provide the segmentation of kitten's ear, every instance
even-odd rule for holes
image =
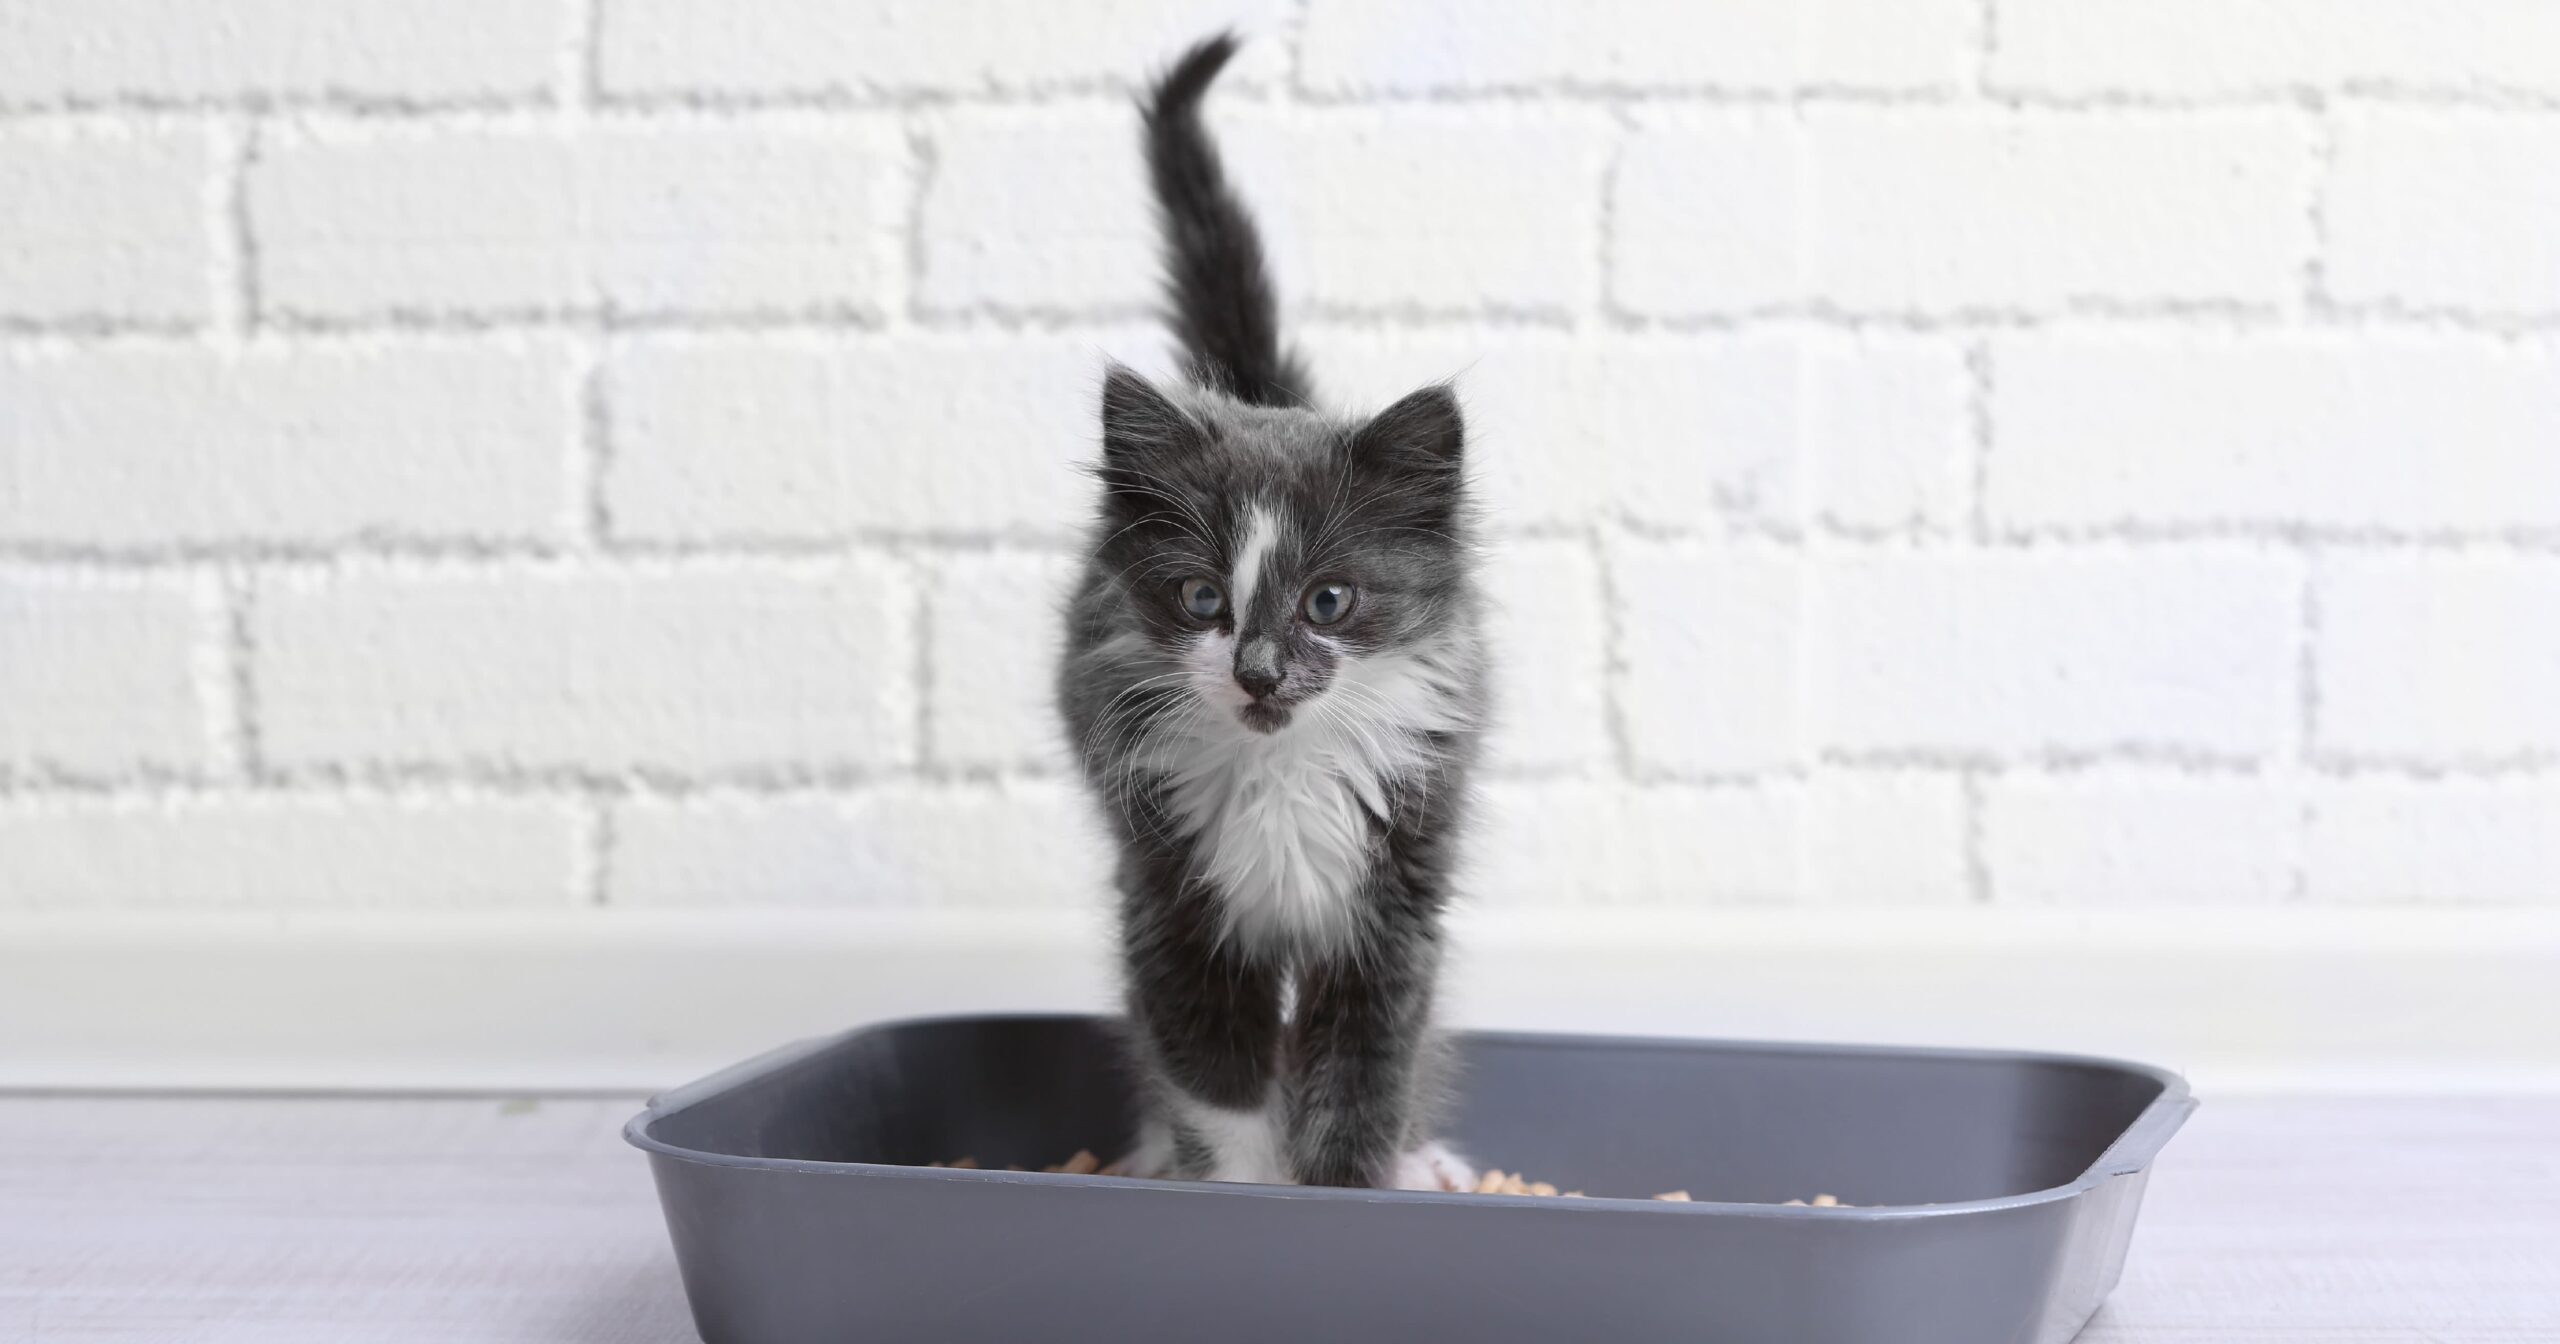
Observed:
[[[1350,437],[1350,453],[1355,461],[1402,473],[1456,478],[1464,443],[1463,416],[1452,388],[1439,383],[1411,393],[1371,419]]]
[[[1115,362],[1107,367],[1101,401],[1101,413],[1104,467],[1144,471],[1170,452],[1195,447],[1200,437],[1197,425],[1140,374]]]

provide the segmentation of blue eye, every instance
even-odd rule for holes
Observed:
[[[1183,610],[1195,619],[1206,621],[1216,618],[1224,609],[1224,594],[1216,583],[1208,579],[1195,577],[1183,580],[1179,586],[1179,596]]]
[[[1309,621],[1317,625],[1332,625],[1348,614],[1354,603],[1355,591],[1351,584],[1341,582],[1325,582],[1312,586],[1306,593],[1303,608]]]

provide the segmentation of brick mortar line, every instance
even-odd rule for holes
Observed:
[[[906,195],[904,206],[900,257],[901,293],[893,311],[897,321],[911,327],[928,323],[931,317],[924,300],[926,275],[929,262],[927,216],[932,185],[940,168],[939,144],[922,117],[911,112],[902,117],[901,128],[905,144]]]
[[[2322,706],[2321,639],[2324,632],[2322,599],[2325,559],[2319,547],[2305,546],[2301,554],[2302,571],[2298,595],[2297,654],[2294,740],[2294,758],[2298,767],[2316,762],[2320,755],[2320,721]]]
[[[2560,311],[2495,311],[2393,303],[2359,303],[2305,313],[2199,305],[2086,305],[2038,311],[1972,309],[1940,313],[1784,305],[1737,313],[1653,317],[1607,308],[1594,329],[1553,313],[1335,308],[1289,313],[1292,328],[1311,335],[1549,333],[1560,339],[1620,338],[1711,341],[1744,337],[1925,336],[1964,339],[2009,335],[2060,337],[2153,334],[2222,339],[2430,335],[2511,345],[2560,346]],[[389,349],[409,344],[565,337],[594,332],[643,343],[653,339],[811,340],[857,348],[893,345],[901,338],[1088,336],[1152,328],[1153,312],[1135,305],[1094,310],[928,311],[912,314],[845,308],[793,311],[616,312],[601,308],[419,311],[324,318],[292,311],[267,311],[243,349],[273,351],[378,343]],[[87,317],[41,320],[0,316],[0,350],[76,352],[93,348],[205,348],[215,328],[208,323]]]
[[[1279,37],[1282,47],[1284,68],[1279,84],[1281,102],[1296,104],[1306,103],[1311,91],[1306,69],[1306,36],[1312,20],[1312,0],[1289,0],[1278,19]]]
[[[354,314],[322,314],[286,307],[270,308],[266,327],[277,336],[315,338],[604,334],[784,335],[802,333],[880,334],[890,330],[889,313],[868,304],[818,304],[792,308],[633,309],[604,302],[558,307],[535,305],[500,308],[398,308]]]
[[[2328,279],[2332,242],[2328,200],[2336,177],[2338,127],[2334,110],[2325,100],[2309,110],[2308,144],[2310,159],[2306,176],[2307,197],[2305,207],[2310,242],[2301,277],[2302,299],[2306,313],[2321,318],[2333,317],[2340,309],[2332,294]]]
[[[565,106],[547,94],[529,99],[464,101],[369,110],[357,105],[286,99],[240,99],[165,106],[145,104],[83,110],[0,109],[0,133],[15,128],[117,137],[131,130],[197,124],[207,119],[284,118],[323,135],[372,129],[417,133],[568,130],[583,125],[614,127],[746,125],[779,119],[850,126],[974,111],[1009,115],[1028,110],[1122,110],[1123,97],[999,99],[906,98],[867,102],[781,98],[714,103],[676,100],[652,105],[606,95],[582,109]],[[1420,96],[1353,102],[1302,101],[1282,104],[1315,121],[1348,113],[1418,107],[1477,108],[1631,116],[1654,109],[1712,111],[1856,109],[2055,117],[2199,118],[2346,105],[2407,113],[2534,123],[2560,116],[2560,94],[2542,102],[2444,96],[2377,97],[2312,90],[2266,96],[2201,100],[2124,98],[2050,99],[2016,96],[2001,99],[1819,90],[1806,92],[1661,94]]]
[[[493,121],[532,121],[581,107],[603,122],[634,123],[749,119],[774,115],[852,117],[919,112],[1124,110],[1143,82],[1138,74],[975,88],[696,87],[640,90],[610,88],[602,80],[599,24],[571,18],[563,51],[574,56],[542,86],[439,96],[253,91],[219,95],[167,96],[134,92],[40,100],[0,100],[0,129],[17,125],[117,131],[137,119],[165,123],[211,116],[283,116],[314,125],[483,126]],[[2271,84],[2245,89],[2188,93],[2120,88],[2071,91],[1997,85],[1982,68],[1964,83],[1856,84],[1816,81],[1660,83],[1599,82],[1563,77],[1453,88],[1326,88],[1287,72],[1275,90],[1248,90],[1253,104],[1311,117],[1418,107],[1537,109],[1690,109],[1839,108],[2071,115],[2205,115],[2305,107],[2332,101],[2394,110],[2534,119],[2560,114],[2560,89],[2427,84],[2374,80]]]
[[[562,29],[563,37],[553,97],[557,105],[583,116],[603,101],[602,44],[605,9],[603,0],[565,0]]]
[[[1977,336],[1967,343],[1962,356],[1965,373],[1965,426],[1968,446],[1965,521],[1966,530],[1977,545],[1988,545],[1995,535],[1990,498],[1996,440],[1994,413],[1995,379],[1994,355],[1989,337]]]
[[[919,554],[1012,554],[1063,556],[1077,553],[1071,532],[1052,535],[1012,533],[872,533],[830,538],[739,538],[699,543],[623,539],[591,551],[570,540],[543,542],[488,538],[430,538],[327,544],[280,543],[255,541],[136,547],[0,540],[0,574],[13,569],[116,572],[178,570],[217,563],[253,563],[289,570],[364,569],[434,571],[534,569],[567,573],[730,568],[811,569],[868,559],[892,559]]]
[[[1599,182],[1599,199],[1596,217],[1596,292],[1588,317],[1590,329],[1601,330],[1625,326],[1632,318],[1619,304],[1617,290],[1620,187],[1626,157],[1639,130],[1633,118],[1622,110],[1615,118],[1616,126]]]
[[[1960,856],[1968,904],[1983,906],[1997,904],[1996,878],[1989,857],[1987,836],[1988,814],[1986,772],[1979,768],[1968,768],[1957,774],[1960,798]]]
[[[2560,336],[2560,310],[2495,310],[2387,301],[2325,306],[2318,312],[2220,301],[2080,301],[2033,310],[1954,306],[1945,310],[1852,309],[1821,302],[1770,305],[1742,311],[1649,316],[1609,304],[1588,320],[1570,307],[1489,302],[1471,305],[1296,305],[1283,314],[1294,329],[1345,332],[1533,332],[1689,336],[1797,331],[1855,334],[1964,335],[2157,329],[2219,335],[2457,333],[2509,341]],[[1127,305],[1075,309],[983,303],[953,307],[919,303],[911,313],[874,302],[793,309],[629,310],[606,305],[485,309],[404,309],[345,315],[269,308],[265,328],[278,336],[325,337],[544,334],[591,329],[638,336],[891,335],[909,331],[934,335],[1080,335],[1146,328],[1156,320],[1153,309],[1134,301]],[[202,324],[84,319],[40,321],[0,318],[0,337],[197,336]]]
[[[2560,748],[2529,748],[2494,756],[2463,754],[2439,757],[2347,752],[2322,752],[2306,764],[2305,775],[2320,779],[2390,778],[2411,781],[2533,779],[2560,775]]]
[[[2084,299],[2032,308],[1963,305],[1929,310],[1847,308],[1822,300],[1765,305],[1743,310],[1656,315],[1620,310],[1610,328],[1623,333],[1698,334],[1796,328],[1811,330],[1976,336],[2017,332],[2151,330],[2246,336],[2288,333],[2348,333],[2457,330],[2506,340],[2560,331],[2560,311],[2496,310],[2393,302],[2332,305],[2318,312],[2301,312],[2283,305],[2224,301]]]
[[[424,537],[399,541],[310,544],[250,540],[170,546],[122,546],[0,540],[0,571],[83,572],[187,571],[207,565],[248,564],[289,572],[463,573],[537,570],[565,574],[754,570],[810,572],[862,561],[973,554],[1071,557],[1079,553],[1073,533],[871,532],[832,537],[734,537],[702,543],[623,538],[591,551],[576,542]],[[2278,523],[2245,526],[2153,527],[1997,533],[1988,541],[1887,530],[1784,531],[1761,527],[1676,527],[1611,518],[1593,522],[1539,524],[1490,534],[1488,543],[1580,541],[1601,525],[1636,542],[1738,551],[1760,550],[1816,559],[1826,555],[2009,556],[2037,553],[2122,556],[2284,554],[2304,546],[2418,560],[2481,558],[2536,564],[2560,558],[2560,532],[2433,533]]]
[[[1818,81],[1750,83],[1633,83],[1554,78],[1471,86],[1331,88],[1284,78],[1275,99],[1268,90],[1238,90],[1252,105],[1312,116],[1415,108],[1717,109],[1824,108],[2096,115],[2215,114],[2300,108],[2327,100],[2404,111],[2542,118],[2560,112],[2560,89],[2351,81],[2268,85],[2245,89],[2184,93],[2126,88],[2067,91],[1996,84],[1980,89],[1956,83],[1858,85]],[[597,68],[520,90],[433,96],[253,91],[224,95],[176,96],[130,93],[43,100],[0,100],[0,125],[116,128],[134,119],[168,122],[211,116],[284,116],[318,125],[349,123],[433,127],[543,118],[580,102],[601,122],[743,120],[767,116],[859,117],[912,112],[1122,111],[1143,86],[1139,75],[1075,79],[1043,85],[963,89],[700,86],[643,90],[610,88]]]
[[[579,804],[573,829],[573,849],[570,859],[570,892],[579,904],[590,907],[610,906],[618,838],[614,799],[591,791],[578,795]]]
[[[194,608],[189,654],[189,677],[205,751],[205,770],[216,778],[240,779],[246,776],[239,691],[232,636],[237,601],[231,576],[219,567],[197,569],[190,574]],[[0,775],[8,768],[0,764]]]
[[[534,802],[618,804],[728,799],[852,798],[907,793],[998,794],[1022,788],[1075,788],[1070,772],[1009,767],[875,770],[774,768],[693,773],[572,767],[480,768],[416,763],[289,769],[250,781],[199,773],[137,770],[112,774],[38,770],[0,771],[0,806],[233,802]],[[1602,774],[1495,774],[1487,785],[1526,789],[1623,788],[1672,794],[1817,793],[1828,783],[1917,775],[1988,784],[2005,781],[2069,782],[2254,783],[2276,792],[2299,786],[2378,783],[2506,785],[2528,791],[2560,784],[2560,750],[2491,761],[2369,760],[2325,763],[2297,774],[2280,768],[2186,769],[2148,758],[2105,759],[2074,763],[2024,759],[1895,765],[1834,763],[1759,771],[1617,778]]]
[[[240,777],[253,783],[266,776],[266,751],[261,698],[256,676],[256,616],[259,597],[257,570],[247,565],[230,565],[223,569],[224,618],[223,641],[231,722],[225,726],[235,752],[233,763]]]
[[[249,181],[260,151],[264,122],[256,113],[216,123],[211,132],[219,138],[212,168],[212,217],[209,221],[212,319],[205,333],[218,348],[236,349],[257,337],[261,323],[260,254],[249,203]]]
[[[2295,637],[2294,722],[2289,754],[2289,766],[2297,777],[2307,776],[2317,759],[2320,698],[2322,557],[2319,546],[2307,542],[2298,550],[2299,576]],[[2308,841],[2316,807],[2307,795],[2297,802],[2289,841],[2288,868],[2284,900],[2294,905],[2313,900]]]
[[[1618,578],[1618,557],[1605,532],[1596,524],[1580,537],[1593,557],[1600,588],[1604,698],[1604,730],[1610,768],[1622,779],[1633,780],[1638,772],[1638,759],[1632,718],[1627,702],[1632,663],[1627,652],[1626,596]]]
[[[901,560],[908,580],[908,597],[913,609],[908,615],[907,630],[913,645],[908,673],[912,679],[909,710],[912,716],[910,748],[917,768],[930,770],[940,762],[933,728],[934,694],[938,672],[935,647],[934,596],[941,577],[941,567],[910,554]]]
[[[2098,748],[2043,747],[2023,750],[1928,747],[1864,748],[1825,747],[1814,754],[1818,769],[1944,774],[2028,772],[2058,775],[2101,773],[2121,769],[2149,769],[2196,776],[2259,777],[2271,774],[2271,762],[2258,756],[2201,749],[2182,742],[2135,740]]]
[[[1994,74],[1999,46],[1999,0],[1976,0],[1973,10],[1974,40],[1970,93],[1977,98],[1989,99],[1995,96],[1996,83]]]

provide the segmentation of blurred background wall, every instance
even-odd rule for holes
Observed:
[[[1128,92],[1189,39],[1232,21],[1252,42],[1212,105],[1322,389],[1346,411],[1454,375],[1489,513],[1506,704],[1472,894],[1489,911],[2056,907],[2163,927],[2247,906],[2252,946],[2346,906],[2404,909],[2358,946],[2442,937],[2461,906],[2560,907],[2560,8],[2534,0],[1718,0],[1714,3],[713,0],[22,0],[0,11],[0,902],[24,949],[147,942],[174,966],[297,911],[354,940],[436,940],[471,915],[516,912],[555,949],[634,911],[684,912],[689,939],[774,911],[1091,912],[1103,867],[1046,707],[1053,603],[1073,560],[1101,361],[1165,367]],[[1930,930],[1908,911],[1804,916],[1805,927]]]

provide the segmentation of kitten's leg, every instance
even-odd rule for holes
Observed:
[[[1291,1166],[1298,1180],[1310,1185],[1385,1186],[1395,1184],[1417,1106],[1417,1072],[1426,1044],[1436,949],[1426,934],[1367,948],[1358,957],[1335,959],[1309,967],[1302,978],[1293,1056],[1295,1066],[1289,1131]]]
[[[1465,1157],[1439,1136],[1448,1120],[1456,1061],[1448,1039],[1437,1030],[1428,1032],[1418,1052],[1415,1068],[1414,1102],[1409,1111],[1402,1153],[1393,1176],[1394,1189],[1472,1191],[1478,1180],[1478,1171]]]
[[[1213,918],[1196,899],[1168,901],[1126,921],[1124,944],[1132,1022],[1136,1025],[1158,1119],[1169,1129],[1173,1153],[1172,1174],[1186,1178],[1263,1183],[1287,1183],[1276,1081],[1280,1039],[1279,978],[1275,971],[1238,954],[1217,937]]]

